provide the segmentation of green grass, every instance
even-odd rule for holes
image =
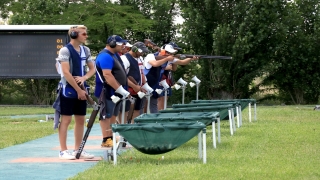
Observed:
[[[10,146],[23,143],[32,140],[39,138],[56,133],[57,133],[57,130],[53,130],[53,121],[50,121],[42,123],[37,122],[41,119],[45,120],[45,114],[54,114],[54,109],[50,107],[45,108],[39,107],[0,107],[0,130],[1,134],[0,143],[0,149]],[[43,116],[35,117],[27,117],[29,116],[24,117],[22,116],[18,118],[12,118],[8,116],[25,115],[36,115],[38,114],[43,114]],[[74,121],[72,123],[69,127],[69,129],[73,129]],[[92,110],[91,108],[88,108],[87,113],[90,114]]]
[[[101,161],[95,166],[81,173],[70,179],[147,179],[145,180],[181,179],[277,179],[281,180],[286,179],[320,179],[320,123],[319,121],[320,111],[314,111],[312,106],[258,106],[258,122],[248,123],[248,109],[243,110],[243,126],[235,132],[234,136],[230,136],[228,121],[222,121],[221,127],[222,131],[221,144],[217,144],[217,149],[212,149],[211,130],[208,126],[207,137],[207,164],[203,164],[201,159],[198,159],[197,142],[197,138],[194,138],[185,144],[175,150],[165,154],[159,155],[147,155],[139,152],[133,149],[125,152],[118,159],[118,163],[115,167],[111,162]],[[0,130],[2,137],[0,140],[0,148],[22,142],[17,142],[21,138],[25,138],[24,142],[28,140],[34,139],[54,132],[51,123],[39,123],[34,120],[22,120],[16,123],[11,120],[5,120],[0,118]],[[24,135],[16,138],[18,132]]]
[[[54,114],[54,109],[51,107],[31,107],[13,106],[4,107],[6,106],[0,106],[0,119],[2,115],[3,116],[7,116],[22,115],[28,115],[45,114]],[[92,108],[87,108],[87,113],[91,114]]]
[[[173,151],[162,155],[147,155],[134,150],[127,151],[119,158],[118,165],[114,166],[112,163],[101,161],[95,166],[70,179],[103,179],[107,178],[118,179],[143,179],[147,180],[180,179],[280,179],[320,179],[320,145],[319,141],[320,135],[319,111],[313,111],[312,107],[302,106],[287,106],[271,107],[258,107],[258,122],[248,123],[247,108],[243,113],[244,117],[243,126],[231,137],[229,132],[227,120],[222,122],[222,143],[218,145],[216,150],[212,148],[212,142],[209,137],[207,141],[207,164],[202,164],[202,160],[197,158],[197,139],[195,138]],[[206,134],[211,137],[210,131]],[[163,155],[165,160],[160,160]]]

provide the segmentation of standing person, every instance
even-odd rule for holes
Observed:
[[[123,47],[122,51],[118,53],[120,57],[127,53],[131,50],[132,44],[131,44],[128,42],[126,42],[124,47]],[[127,116],[130,106],[131,101],[129,100],[126,101],[125,113],[125,117],[127,117]],[[120,108],[120,112],[118,116],[118,123],[121,124],[122,122],[122,105]],[[127,64],[123,64],[126,71],[127,68],[127,66],[126,68]],[[125,123],[128,121],[124,120],[124,124]],[[122,63],[127,63],[125,62],[124,62]]]
[[[90,48],[81,45],[87,40],[87,28],[84,26],[74,26],[69,29],[69,35],[71,39],[69,44],[64,47],[60,49],[59,54],[56,60],[59,62],[61,77],[62,88],[59,92],[60,104],[61,112],[60,110],[61,117],[61,121],[58,132],[59,134],[60,149],[59,156],[60,159],[74,159],[78,149],[81,143],[84,131],[84,127],[87,104],[86,103],[86,91],[82,89],[78,86],[84,84],[86,80],[90,78],[95,72],[94,64],[91,58]],[[69,125],[72,119],[72,115],[74,115],[75,119],[74,135],[75,141],[74,150],[71,154],[68,150],[66,142],[67,140],[67,133]],[[84,158],[89,159],[95,156],[84,151],[82,151],[80,158]],[[87,69],[85,67],[86,63],[90,70],[86,74],[85,70]]]
[[[120,110],[121,101],[114,103],[111,98],[114,95],[122,97],[126,97],[130,94],[127,90],[127,76],[124,69],[123,64],[118,54],[122,49],[127,40],[123,40],[120,36],[116,35],[112,35],[107,39],[106,46],[98,55],[96,59],[96,66],[97,70],[96,77],[96,81],[95,96],[100,98],[104,96],[105,106],[105,111],[101,111],[100,118],[100,125],[103,137],[101,147],[112,147],[113,145],[112,133],[111,124],[115,124],[116,120]]]
[[[165,54],[167,57],[157,60],[156,59],[154,54],[149,54],[145,57],[144,61],[145,67],[144,73],[146,76],[148,84],[154,90],[159,87],[159,83],[161,79],[163,73],[167,65],[167,63],[174,60],[173,54],[177,52],[176,51],[171,45],[167,45],[165,48]],[[150,112],[153,113],[157,113],[158,111],[158,106],[157,108],[158,101],[158,97],[159,95],[154,91],[153,90],[153,94],[150,99]]]
[[[161,48],[156,45],[151,39],[144,39],[144,43],[146,47],[151,48],[151,49],[157,51],[153,54],[156,56],[158,55],[161,49]],[[143,108],[140,112],[140,114],[145,113],[147,113],[147,100],[145,96],[143,99],[143,105],[142,103]],[[143,65],[143,69],[145,69],[144,63]],[[147,79],[146,80],[147,82]]]
[[[117,53],[119,54],[119,56],[123,55],[131,50],[132,45],[128,42],[126,42],[121,52]]]
[[[132,120],[139,115],[140,115],[140,111],[143,107],[143,104],[145,100],[145,98],[140,99],[137,94],[139,91],[146,92],[140,87],[147,82],[144,74],[143,71],[144,68],[143,63],[143,55],[149,52],[148,48],[147,48],[143,42],[137,42],[132,45],[132,46],[131,50],[127,53],[121,56],[128,77],[132,77],[134,79],[137,84],[136,84],[129,79],[128,78],[128,83],[130,95],[136,99],[133,113]],[[133,121],[130,122],[133,123]]]
[[[167,101],[169,97],[172,96],[172,90],[171,86],[173,86],[175,82],[174,83],[173,73],[171,73],[177,70],[177,65],[186,65],[188,64],[193,60],[199,59],[196,57],[192,57],[194,58],[187,58],[183,60],[175,60],[170,62],[169,61],[167,65],[160,81],[165,80],[169,86],[169,87],[167,90]],[[159,95],[158,102],[158,110],[160,110],[164,109],[164,91]],[[177,52],[182,49],[179,46],[173,42],[171,42],[167,45],[171,45]],[[161,56],[165,55],[165,53],[166,52],[162,51],[158,54]],[[162,85],[158,87],[161,89],[163,89]],[[164,49],[166,45],[164,45],[163,48]]]

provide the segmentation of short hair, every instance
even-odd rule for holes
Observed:
[[[73,26],[69,28],[68,34],[70,35],[72,31],[76,31],[80,29],[84,29],[87,30],[87,27],[83,25],[78,25],[80,26]]]

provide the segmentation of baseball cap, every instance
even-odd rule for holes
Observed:
[[[131,49],[132,46],[133,45],[128,42],[126,42],[125,46],[128,47],[130,47]]]
[[[169,45],[172,45],[174,49],[180,50],[183,49],[179,47],[176,43],[172,42],[170,42]]]
[[[166,44],[164,50],[170,53],[175,53],[178,51],[174,49],[173,46],[168,44],[167,46]]]
[[[142,42],[137,42],[132,45],[133,46],[137,47],[139,52],[142,53],[148,53],[149,51],[145,44]]]
[[[115,40],[118,45],[119,42],[119,45],[125,43],[127,43],[127,40],[124,40],[121,36],[117,35],[111,35],[113,36],[109,36],[106,43],[108,44],[112,41]]]

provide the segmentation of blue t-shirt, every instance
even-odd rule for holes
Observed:
[[[114,61],[110,54],[105,53],[101,53],[101,55],[100,53],[96,59],[96,65],[102,69],[104,70],[107,69],[112,70],[114,63]]]
[[[106,53],[101,53],[97,56],[96,61],[96,66],[102,68],[100,69],[105,70],[107,69],[111,71],[114,65],[114,61],[110,54]],[[96,97],[99,97],[101,93],[103,86],[103,81],[98,72],[96,70],[96,78],[95,93],[94,93]]]
[[[99,97],[102,91],[104,83],[103,81],[102,72],[101,73],[101,77],[98,71],[106,70],[112,70],[115,77],[115,78],[123,87],[123,88],[127,90],[127,77],[121,60],[120,59],[119,55],[116,53],[114,54],[107,50],[108,49],[103,49],[98,55],[96,59],[96,68],[97,66],[96,77],[95,96]],[[108,89],[107,87],[107,95],[111,97],[114,93],[114,88],[113,90],[110,86]]]

